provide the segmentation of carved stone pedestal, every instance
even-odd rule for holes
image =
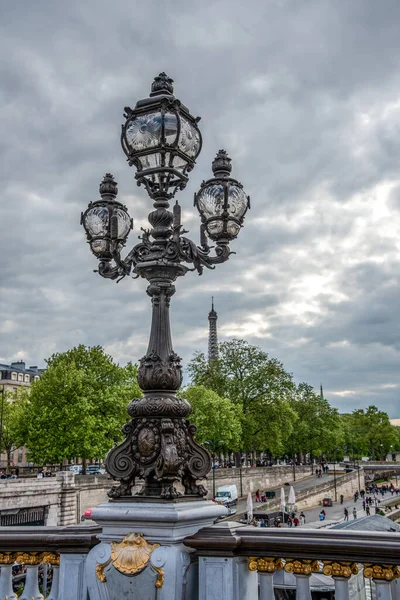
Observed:
[[[210,501],[164,503],[119,503],[115,502],[100,505],[93,509],[91,518],[102,527],[101,544],[92,549],[87,559],[86,573],[90,600],[118,600],[131,594],[136,600],[194,600],[198,595],[198,564],[190,561],[191,550],[182,544],[184,538],[195,533],[201,528],[212,525],[218,517],[227,515],[227,509]]]

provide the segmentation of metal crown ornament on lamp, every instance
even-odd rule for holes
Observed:
[[[138,381],[144,397],[131,401],[127,409],[132,420],[122,428],[126,439],[110,450],[106,459],[106,471],[119,483],[108,492],[111,499],[132,501],[132,488],[137,477],[145,482],[135,500],[191,500],[204,497],[208,491],[196,481],[205,478],[211,467],[210,453],[194,440],[196,429],[187,419],[191,411],[190,403],[175,395],[182,383],[181,358],[173,351],[169,317],[170,300],[175,292],[174,280],[195,269],[201,275],[205,266],[211,269],[230,258],[229,242],[236,237],[242,225],[249,201],[240,183],[230,177],[231,161],[222,149],[213,162],[214,178],[204,182],[194,201],[201,215],[200,247],[186,236],[181,224],[181,208],[177,202],[170,212],[168,203],[178,190],[184,188],[201,148],[201,135],[197,125],[198,121],[173,94],[172,79],[162,72],[153,82],[150,97],[137,103],[135,109],[125,108],[126,121],[122,128],[121,144],[130,165],[136,166],[137,185],[144,184],[149,195],[154,200],[154,209],[147,217],[152,228],[144,230],[139,243],[122,259],[120,252],[133,225],[125,207],[116,200],[117,186],[112,175],[107,174],[100,185],[101,200],[91,203],[81,219],[92,251],[99,260],[99,274],[106,278],[120,279],[128,275],[145,278],[148,282],[147,294],[152,298],[152,320],[149,344],[146,354],[139,362]],[[208,238],[216,242],[215,254],[211,254]],[[177,481],[182,484],[183,493],[176,488]]]

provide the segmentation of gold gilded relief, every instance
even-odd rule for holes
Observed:
[[[318,560],[301,560],[285,559],[285,563],[284,570],[289,573],[292,573],[296,575],[305,575],[309,576],[314,572],[316,573],[320,571],[320,566]]]
[[[23,552],[16,552],[14,555],[15,562],[22,564],[33,566],[39,565],[42,561],[42,553],[38,552],[29,552],[31,553]]]
[[[322,570],[323,574],[328,576],[348,578],[354,574],[358,574],[358,567],[356,563],[342,561],[338,562],[332,561],[323,561],[323,565],[324,565]]]
[[[280,559],[265,557],[249,557],[248,562],[248,567],[250,571],[256,571],[268,573],[273,573],[278,570],[283,570],[283,561]]]
[[[6,552],[4,553],[0,553],[0,566],[1,564],[5,565],[14,564],[15,560],[15,554],[10,552]]]
[[[370,578],[380,580],[392,581],[395,579],[400,577],[400,572],[399,567],[392,565],[383,564],[379,565],[370,564],[364,564],[364,571],[363,573],[365,578]]]
[[[53,566],[59,566],[60,564],[60,555],[55,553],[47,552],[43,552],[41,558],[43,563],[52,565]]]
[[[106,582],[105,568],[111,563],[121,574],[130,576],[138,574],[145,569],[149,562],[153,550],[160,546],[160,544],[151,544],[146,541],[142,534],[132,533],[126,536],[120,543],[114,542],[111,545],[111,557],[107,562],[96,565],[96,576],[102,583]],[[150,563],[150,567],[157,573],[156,588],[162,588],[164,581],[164,570],[155,566]]]

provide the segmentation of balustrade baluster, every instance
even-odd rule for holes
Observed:
[[[54,566],[53,564],[52,573],[52,583],[50,593],[48,597],[47,596],[47,600],[58,600],[59,594],[59,566]]]
[[[11,553],[0,553],[0,600],[3,600],[7,598],[7,600],[17,600],[17,596],[13,593],[12,576],[12,566],[14,562],[14,555]]]
[[[38,577],[39,564],[35,564],[33,565],[26,565],[26,575],[25,584],[23,592],[19,598],[19,600],[43,600],[43,597],[39,590]]]
[[[311,600],[310,579],[312,572],[319,572],[321,568],[317,560],[300,560],[286,559],[284,568],[286,572],[294,574],[296,579],[296,600]]]
[[[50,593],[46,600],[58,600],[59,592],[59,575],[60,555],[55,553],[49,552],[45,552],[42,556],[43,563],[46,565],[52,565],[52,583]]]
[[[391,582],[391,588],[392,600],[400,600],[400,579],[397,578]]]
[[[260,587],[260,600],[274,600],[273,576],[276,571],[283,569],[283,563],[280,559],[251,557],[249,558],[248,567],[250,571],[258,571]]]
[[[364,564],[364,577],[368,579],[370,578],[374,581],[376,588],[376,600],[392,600],[392,582],[396,579],[400,577],[400,570],[397,566],[386,564]]]
[[[358,572],[358,567],[356,563],[346,562],[342,562],[324,561],[324,565],[322,571],[324,575],[332,576],[335,584],[335,600],[349,600],[349,580],[352,575],[356,575]]]

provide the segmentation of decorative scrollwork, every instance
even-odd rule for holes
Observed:
[[[14,556],[15,560],[18,564],[35,565],[35,566],[41,564],[42,560],[42,553],[38,552],[16,552]]]
[[[391,581],[395,579],[400,577],[400,570],[398,566],[391,565],[385,564],[364,564],[364,569],[363,574],[365,578],[372,579]]]
[[[358,574],[358,567],[356,563],[346,562],[341,562],[327,561],[323,560],[323,567],[322,571],[324,575],[336,577],[350,578],[354,574]]]
[[[172,417],[187,417],[192,411],[191,407],[188,401],[173,395],[154,395],[138,399],[132,400],[128,407],[128,412],[131,417],[135,418],[141,416],[147,416],[149,417],[158,415]]]
[[[42,562],[45,564],[49,564],[53,566],[59,566],[60,564],[60,555],[56,553],[48,552],[44,552],[42,555]]]
[[[15,562],[15,554],[11,552],[3,552],[5,553],[0,553],[0,566],[1,564],[5,565],[14,564]]]
[[[159,354],[153,351],[145,355],[140,361],[138,373],[138,382],[142,391],[153,390],[176,390],[181,386],[182,380],[182,370],[180,357],[176,353],[172,353],[163,361]]]
[[[248,562],[248,569],[251,571],[258,571],[264,573],[273,573],[278,570],[282,570],[284,566],[282,560],[278,558],[252,557],[249,557]]]
[[[310,576],[313,572],[318,573],[320,570],[320,566],[318,560],[301,560],[285,559],[285,563],[284,570],[289,573],[292,573],[296,575],[305,575]]]

